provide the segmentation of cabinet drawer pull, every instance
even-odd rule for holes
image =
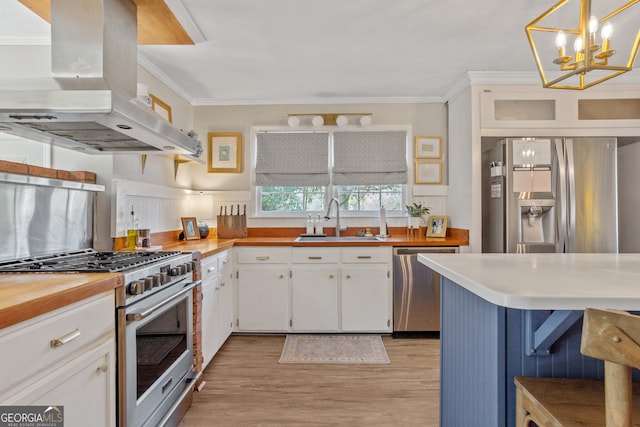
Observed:
[[[216,269],[215,267],[211,267],[209,268],[208,268],[207,272],[212,272],[216,270]]]
[[[221,282],[220,286],[223,287],[225,286],[225,282]]]
[[[80,336],[80,332],[77,328],[75,330],[67,334],[55,339],[51,340],[51,347],[55,348],[63,345],[71,341]]]
[[[223,264],[227,264],[228,262],[228,260],[226,259],[222,261]]]
[[[98,374],[107,372],[108,370],[108,365],[106,364],[105,364],[98,366],[96,369],[96,371]]]
[[[320,260],[323,258],[320,256],[309,256],[308,259],[311,260]]]
[[[356,257],[359,259],[370,259],[373,257],[369,256],[367,256],[361,255]]]
[[[261,261],[269,260],[269,256],[256,256],[256,260]]]

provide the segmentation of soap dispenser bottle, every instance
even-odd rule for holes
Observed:
[[[306,234],[310,235],[314,234],[314,222],[310,213],[308,216],[308,218],[306,224]]]
[[[323,227],[323,220],[320,214],[319,213],[316,220],[315,229],[315,234],[320,235],[324,234]]]

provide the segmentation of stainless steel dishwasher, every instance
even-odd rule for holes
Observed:
[[[393,337],[412,336],[438,336],[440,329],[440,274],[434,271],[417,261],[417,255],[421,253],[458,253],[458,247],[395,247],[394,251],[393,264],[393,315],[394,319],[393,328]]]

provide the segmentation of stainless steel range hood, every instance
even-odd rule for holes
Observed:
[[[137,99],[137,20],[135,4],[129,0],[57,0],[51,2],[51,78],[46,84],[26,90],[0,90],[0,130],[27,138],[70,148],[93,154],[108,154],[120,152],[137,153],[174,153],[198,158],[203,150],[200,142],[175,128],[166,120]]]

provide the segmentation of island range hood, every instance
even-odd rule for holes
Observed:
[[[43,142],[74,149],[90,154],[137,153],[181,154],[196,159],[202,153],[202,145],[193,132],[186,134],[177,129],[137,98],[137,17],[136,6],[131,0],[57,0],[51,2],[51,75],[35,86],[21,88],[20,82],[6,90],[0,88],[0,131]]]

